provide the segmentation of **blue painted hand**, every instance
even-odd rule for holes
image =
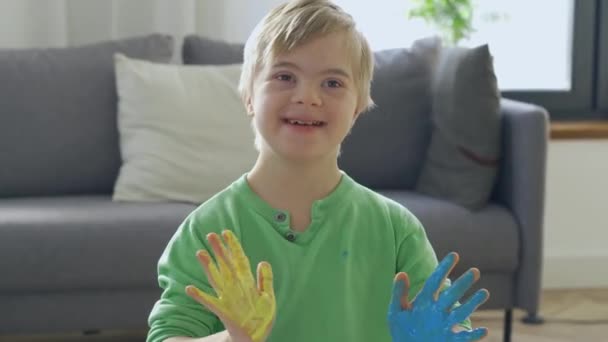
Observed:
[[[455,308],[453,307],[465,293],[479,278],[479,270],[474,268],[466,272],[444,291],[440,291],[445,280],[460,258],[457,253],[450,253],[441,262],[412,302],[408,301],[409,280],[406,274],[401,272],[396,275],[388,315],[388,320],[393,342],[438,342],[475,341],[480,340],[487,335],[487,328],[479,328],[469,331],[455,332],[453,328],[461,322],[465,320],[482,304],[489,298],[489,292],[484,289],[478,291],[464,304]]]

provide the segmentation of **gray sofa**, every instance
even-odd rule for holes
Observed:
[[[156,277],[156,265],[162,250],[180,222],[197,205],[181,203],[116,203],[110,198],[120,165],[116,117],[117,99],[112,66],[112,53],[119,51],[129,56],[160,62],[169,62],[173,41],[169,36],[153,35],[65,49],[0,50],[0,223],[0,335],[52,332],[146,329],[148,313],[160,293]],[[476,288],[487,287],[492,294],[483,309],[505,309],[505,323],[510,331],[512,309],[524,309],[533,321],[538,313],[541,271],[545,169],[548,117],[545,110],[535,105],[502,99],[500,103],[502,159],[490,200],[482,209],[472,210],[413,190],[433,129],[429,115],[412,116],[395,109],[387,116],[364,115],[345,143],[340,161],[341,167],[355,179],[405,205],[422,221],[440,258],[452,250],[460,253],[461,261],[456,270],[457,275],[473,265],[481,269],[482,277]],[[231,63],[240,60],[240,46],[224,44],[222,54],[216,47],[202,46],[199,38],[185,40],[183,55],[186,64]],[[380,107],[400,96],[393,87],[391,92],[375,84],[372,92]],[[417,110],[429,111],[429,104],[424,101]]]

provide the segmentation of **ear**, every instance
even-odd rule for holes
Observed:
[[[248,97],[245,104],[247,113],[248,116],[251,117],[254,115],[253,105],[252,104],[251,97]]]

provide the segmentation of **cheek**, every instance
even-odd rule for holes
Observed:
[[[268,122],[272,119],[270,118],[274,116],[276,111],[274,102],[270,99],[264,98],[266,99],[260,99],[263,101],[259,101],[258,104],[255,109],[256,111],[256,116],[260,122]]]
[[[272,93],[268,91],[261,91],[256,95],[256,99],[254,107],[257,114],[265,114],[273,111],[277,107],[279,106],[280,102],[280,97],[278,97],[276,93]]]
[[[255,121],[258,128],[262,131],[270,130],[274,129],[278,125],[277,116],[279,112],[276,102],[270,97],[259,97],[256,102],[254,108],[255,114],[253,118]]]
[[[343,94],[340,96],[333,97],[331,102],[332,104],[332,111],[338,115],[345,120],[348,118],[352,120],[355,114],[357,107],[357,97],[350,94]]]

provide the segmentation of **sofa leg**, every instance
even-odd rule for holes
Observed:
[[[528,312],[528,315],[523,318],[522,317],[522,322],[526,324],[537,325],[543,324],[544,323],[544,319],[540,316],[539,316],[537,312]]]
[[[504,323],[503,330],[504,328],[503,341],[504,342],[511,342],[512,322],[512,309],[507,309],[506,311],[505,309]]]

